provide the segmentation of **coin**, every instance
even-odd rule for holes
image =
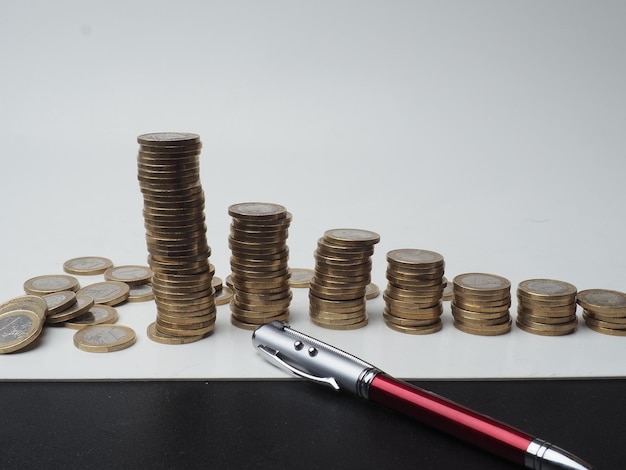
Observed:
[[[42,275],[30,279],[25,282],[23,287],[27,294],[40,295],[44,295],[57,292],[70,290],[76,292],[79,288],[79,282],[75,277],[68,275]]]
[[[377,244],[380,240],[380,235],[374,232],[367,230],[348,228],[342,228],[336,229],[327,230],[324,234],[324,238],[339,244],[358,245],[372,245]]]
[[[243,219],[264,220],[262,221],[274,220],[286,217],[286,208],[281,205],[273,203],[253,202],[247,202],[230,205],[228,209],[228,214],[235,218]]]
[[[549,326],[544,324],[535,324],[537,323],[528,324],[532,322],[526,321],[522,321],[519,317],[516,321],[516,326],[523,331],[544,336],[558,336],[567,335],[575,332],[576,329],[577,321],[572,324],[564,325],[553,325]]]
[[[569,283],[557,280],[549,279],[530,279],[520,283],[517,291],[520,296],[529,298],[530,300],[545,301],[559,299],[565,299],[569,303],[575,301],[575,297],[577,293],[576,287]]]
[[[364,327],[368,324],[369,318],[366,312],[359,320],[353,323],[340,323],[329,321],[320,320],[318,317],[311,317],[312,322],[318,326],[334,330],[349,330],[358,329]]]
[[[118,351],[132,346],[136,341],[136,337],[135,333],[130,327],[119,325],[102,324],[89,326],[79,330],[74,335],[73,341],[76,347],[84,351],[97,353]]]
[[[153,341],[163,344],[168,344],[172,345],[177,344],[187,344],[198,341],[206,337],[206,335],[183,336],[171,335],[165,334],[159,331],[156,327],[156,323],[154,322],[148,326],[147,330],[147,334],[149,338]]]
[[[193,133],[179,132],[157,132],[155,133],[151,133],[143,134],[137,137],[138,143],[147,146],[163,147],[184,146],[192,144],[200,144],[200,139],[199,135]]]
[[[129,286],[125,283],[117,281],[103,281],[86,286],[79,290],[78,294],[86,295],[92,297],[95,303],[113,306],[123,303],[127,300],[130,292]]]
[[[32,343],[41,334],[43,322],[40,316],[30,310],[21,310],[17,309],[0,313],[0,354],[12,353],[24,348]]]
[[[496,336],[508,333],[511,329],[512,321],[510,318],[507,322],[496,325],[492,327],[471,327],[456,321],[453,323],[456,328],[461,331],[466,333],[483,336]]]
[[[134,285],[130,286],[129,291],[128,302],[140,302],[149,301],[154,299],[154,293],[150,284],[142,284],[138,285]]]
[[[114,281],[123,282],[129,285],[145,284],[151,281],[153,273],[149,267],[132,265],[126,265],[122,266],[118,266],[109,268],[104,272],[104,276],[107,281]]]
[[[81,329],[91,325],[102,324],[111,324],[116,322],[118,318],[118,314],[116,309],[110,306],[95,304],[88,311],[73,319],[63,322],[63,326],[73,329]]]
[[[42,297],[35,295],[24,295],[8,300],[0,305],[0,314],[18,310],[29,310],[35,314],[43,321],[48,313],[48,309],[46,301]]]
[[[95,275],[103,273],[109,268],[113,266],[113,262],[108,258],[96,256],[86,256],[71,259],[64,262],[63,267],[64,271],[69,274],[82,275]]]
[[[69,307],[76,302],[76,293],[72,291],[62,291],[58,292],[44,295],[43,298],[47,305],[48,314],[55,314],[64,310]]]
[[[91,296],[80,293],[76,294],[75,302],[70,307],[63,310],[58,313],[47,315],[45,322],[48,324],[52,324],[61,323],[78,317],[85,313],[94,306],[94,300]]]
[[[311,279],[315,273],[313,269],[303,268],[292,268],[291,271],[290,286],[296,288],[304,288],[309,287]]]
[[[423,326],[407,326],[396,323],[388,318],[394,318],[390,316],[385,318],[385,322],[386,326],[393,330],[403,333],[408,334],[419,335],[430,334],[435,333],[442,330],[443,324],[439,318],[434,324]]]
[[[593,312],[604,317],[609,317],[613,316],[620,317],[626,317],[626,293],[614,290],[600,289],[589,289],[578,292],[577,303],[585,309]]]
[[[511,285],[508,280],[500,276],[483,273],[467,273],[456,276],[453,281],[455,291],[464,292],[468,294],[483,295],[490,295],[500,293],[509,294]]]
[[[378,286],[374,283],[369,283],[366,287],[365,297],[368,300],[374,299],[380,295],[380,290]]]

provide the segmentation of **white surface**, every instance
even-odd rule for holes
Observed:
[[[406,247],[436,250],[445,257],[447,277],[474,270],[506,276],[515,288],[524,278],[549,277],[573,283],[578,289],[599,288],[626,290],[624,236],[626,117],[626,4],[609,2],[100,2],[6,2],[0,3],[0,133],[3,167],[0,189],[0,296],[4,301],[21,294],[23,281],[36,275],[61,272],[64,260],[83,255],[107,255],[117,264],[144,264],[146,255],[141,196],[136,178],[136,135],[159,130],[198,132],[203,139],[202,168],[211,259],[222,279],[229,273],[227,205],[252,200],[282,203],[294,214],[289,240],[292,267],[312,267],[315,242],[328,228],[353,227],[374,230],[382,235],[374,257],[373,280],[384,289],[387,250]],[[402,335],[384,327],[381,297],[370,303],[370,326],[350,332],[324,330],[308,321],[306,290],[294,290],[291,326],[332,343],[401,377],[536,377],[625,376],[626,338],[605,336],[581,327],[568,337],[538,337],[518,330],[494,339],[457,332],[446,308],[444,330],[429,336]],[[250,332],[230,327],[228,306],[218,307],[218,328],[212,337],[191,345],[169,346],[150,342],[144,330],[156,315],[149,303],[120,306],[120,323],[133,327],[140,338],[131,349],[109,354],[89,354],[73,347],[71,330],[47,328],[38,345],[27,352],[0,356],[0,379],[23,379],[284,377],[261,359],[251,347]]]

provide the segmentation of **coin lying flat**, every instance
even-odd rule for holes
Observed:
[[[45,322],[51,324],[61,323],[78,317],[87,312],[90,308],[94,306],[94,299],[90,296],[79,293],[76,293],[75,302],[69,307],[57,313],[47,315]]]
[[[112,325],[106,324],[104,325],[97,325],[89,326],[76,332],[73,340],[76,347],[84,351],[91,352],[112,352],[121,350],[132,346],[136,341],[136,337],[135,333],[131,328],[120,325]]]
[[[626,333],[624,326],[626,323],[626,293],[614,290],[600,289],[590,289],[579,292],[577,301],[584,309],[583,317],[587,327],[597,332],[609,335],[618,336],[624,336]]]
[[[95,304],[88,311],[73,319],[63,322],[63,325],[72,329],[81,329],[91,325],[116,323],[118,317],[117,310],[111,306]]]
[[[48,294],[42,297],[47,305],[49,315],[55,314],[60,312],[72,306],[76,301],[76,293],[72,291],[62,291],[57,293]]]
[[[171,335],[163,333],[156,328],[156,323],[154,322],[147,327],[147,335],[152,341],[157,342],[163,344],[186,344],[198,341],[206,337],[207,335],[182,336],[178,335]]]
[[[42,330],[43,323],[41,318],[35,313],[29,310],[12,310],[0,314],[0,354],[12,353],[28,346],[38,337]]]
[[[312,278],[314,274],[314,270],[307,268],[291,268],[291,277],[289,281],[291,287],[298,288],[305,288],[309,287]]]
[[[129,291],[128,302],[140,302],[149,301],[154,299],[154,293],[150,284],[140,284],[138,285],[131,285]]]
[[[36,295],[44,295],[57,292],[70,290],[76,292],[79,288],[79,282],[75,277],[68,275],[42,275],[30,279],[25,282],[23,287],[26,293]]]
[[[113,266],[113,262],[107,258],[95,256],[87,256],[85,257],[80,257],[71,259],[64,262],[63,267],[64,271],[69,274],[82,275],[95,275],[104,273],[109,268]]]
[[[215,305],[220,306],[218,305],[223,305],[227,304],[231,301],[233,296],[233,292],[231,288],[226,286],[225,286],[218,292],[216,292],[215,297]]]
[[[46,301],[42,297],[35,295],[24,295],[9,300],[0,305],[0,314],[17,310],[28,310],[34,313],[43,321],[48,313],[48,309]]]
[[[148,266],[125,265],[123,266],[117,266],[109,268],[104,272],[104,276],[107,281],[114,281],[123,282],[129,285],[145,284],[151,281],[153,274],[152,270]]]
[[[130,292],[128,284],[116,281],[103,281],[86,286],[79,290],[78,293],[92,297],[95,303],[113,306],[120,304],[127,300]]]

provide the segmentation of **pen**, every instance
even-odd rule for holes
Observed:
[[[286,323],[274,321],[256,329],[252,336],[253,345],[266,360],[297,376],[328,386],[335,390],[349,391],[360,397],[388,407],[508,460],[535,470],[587,470],[593,467],[567,451],[496,420],[471,410],[435,394],[392,377],[370,364],[335,347],[293,329]]]

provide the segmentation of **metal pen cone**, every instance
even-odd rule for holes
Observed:
[[[535,470],[592,470],[593,468],[590,464],[570,453],[558,447],[536,438],[529,446],[527,452],[525,462],[525,467]]]

